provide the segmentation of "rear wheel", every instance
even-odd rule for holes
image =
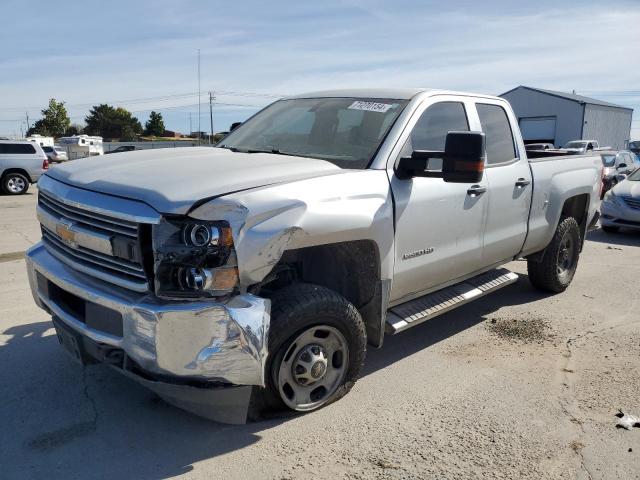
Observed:
[[[342,296],[326,288],[308,284],[297,284],[277,292],[272,298],[272,315],[268,350],[274,353],[268,367],[268,388],[272,405],[279,404],[295,411],[313,411],[339,399],[349,391],[357,379],[366,354],[366,336],[364,324],[358,310]]]
[[[541,262],[528,261],[528,272],[531,283],[537,288],[558,293],[563,291],[569,286],[576,272],[579,257],[581,242],[580,231],[577,221],[572,217],[568,217],[561,220]]]
[[[29,187],[29,181],[27,177],[21,173],[13,172],[14,173],[9,173],[4,176],[2,182],[2,187],[4,192],[10,195],[17,195],[26,193]]]

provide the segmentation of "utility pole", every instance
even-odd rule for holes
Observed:
[[[28,112],[25,112],[26,116],[27,129],[26,131],[27,133],[30,128],[29,117]]]
[[[189,126],[190,124],[189,132],[189,136],[191,136],[193,132],[192,123],[192,112],[189,112]]]
[[[197,68],[198,80],[198,132],[198,146],[200,146],[201,126],[201,97],[200,74],[200,49],[198,49],[198,64]]]
[[[213,127],[213,116],[212,109],[213,101],[215,97],[211,91],[209,91],[209,100],[210,120],[210,144],[213,144],[213,138],[214,134]]]

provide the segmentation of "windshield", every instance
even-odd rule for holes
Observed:
[[[397,118],[408,102],[404,100],[386,99],[340,98],[314,98],[312,99],[295,99],[278,101],[257,114],[222,140],[218,147],[249,153],[264,152],[315,158],[329,161],[342,168],[366,168]]]
[[[614,154],[610,155],[601,155],[604,167],[611,167],[615,166],[615,160],[616,156],[617,155]]]
[[[563,148],[583,148],[586,144],[586,142],[572,141],[565,144]]]

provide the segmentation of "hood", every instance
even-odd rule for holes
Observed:
[[[182,147],[142,150],[85,158],[66,163],[49,170],[46,175],[67,184],[94,191],[137,200],[146,203],[161,213],[185,214],[195,202],[229,193],[272,184],[346,172],[333,164],[322,160],[273,154],[233,152],[229,150],[209,147]]]
[[[624,180],[616,185],[612,190],[616,195],[621,196],[629,196],[640,199],[640,181]]]

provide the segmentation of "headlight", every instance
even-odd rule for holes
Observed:
[[[609,190],[605,195],[603,199],[605,203],[606,202],[612,203],[614,204],[618,204],[618,198],[614,192],[612,191],[614,190]]]
[[[163,219],[159,225],[153,227],[154,273],[155,293],[161,297],[210,297],[223,295],[231,292],[237,284],[238,280],[237,260],[233,246],[233,239],[229,225],[224,222],[210,222],[185,219]]]

